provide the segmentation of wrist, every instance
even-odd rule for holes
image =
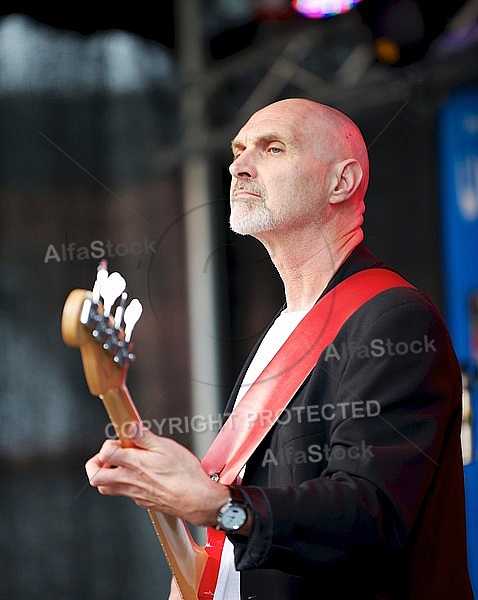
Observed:
[[[233,485],[228,485],[227,487],[229,494],[227,501],[221,505],[217,512],[215,528],[223,531],[227,534],[233,534],[237,533],[243,535],[248,535],[252,527],[252,513],[246,497],[239,486]]]

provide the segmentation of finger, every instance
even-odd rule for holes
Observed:
[[[100,470],[100,469],[104,467],[104,463],[100,460],[98,454],[90,459],[85,463],[85,468],[88,479],[91,483],[95,476]]]
[[[137,484],[132,473],[126,469],[113,467],[112,469],[109,465],[104,465],[99,461],[88,462],[87,473],[89,480],[91,486],[97,488],[100,493],[110,495],[132,495],[131,489],[137,489]]]
[[[158,447],[161,443],[161,438],[153,433],[146,427],[140,422],[134,424],[129,431],[128,439],[132,441],[136,447],[147,450],[153,450],[158,449]]]
[[[138,426],[131,430],[131,436],[127,439],[133,443],[125,448],[119,440],[106,440],[99,453],[100,458],[104,463],[108,463],[115,466],[124,466],[135,470],[139,468],[141,460],[145,458],[146,453],[142,451],[151,451],[159,455],[163,453],[168,446],[168,441],[154,434],[144,427],[138,424]]]
[[[110,465],[105,463],[100,459],[99,454],[86,461],[85,468],[86,472],[89,482],[92,486],[96,487],[101,484],[101,474],[110,469]]]
[[[136,503],[140,507],[149,509],[155,506],[154,502],[149,495],[148,490],[144,489],[141,481],[137,481],[134,477],[131,479],[131,473],[121,467],[116,469],[101,469],[96,475],[91,483],[101,495],[116,496],[124,496],[128,497]]]
[[[121,466],[131,466],[134,464],[134,460],[131,455],[129,448],[122,447],[121,442],[116,440],[106,440],[98,453],[99,460],[102,461],[104,465]]]

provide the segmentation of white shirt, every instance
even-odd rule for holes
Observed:
[[[254,382],[308,311],[283,312],[277,318],[269,329],[251,362],[245,375],[236,399],[235,406],[239,403]],[[240,573],[235,569],[234,560],[233,545],[226,537],[223,549],[216,588],[214,596],[214,600],[240,600]],[[244,470],[240,475],[241,479],[243,475]]]

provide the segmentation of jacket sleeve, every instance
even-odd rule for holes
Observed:
[[[319,565],[339,564],[354,557],[404,547],[420,519],[420,514],[433,492],[435,480],[446,475],[447,457],[459,448],[459,428],[461,420],[461,378],[459,368],[445,325],[434,306],[418,291],[389,291],[370,301],[349,320],[336,338],[332,352],[321,356],[310,378],[299,393],[308,405],[330,406],[324,435],[303,441],[300,447],[309,451],[305,459],[320,464],[320,471],[313,477],[281,486],[245,485],[243,489],[253,510],[254,525],[251,537],[230,536],[235,546],[236,565],[238,569],[275,568],[296,574]],[[323,387],[334,391],[334,398],[323,398]]]

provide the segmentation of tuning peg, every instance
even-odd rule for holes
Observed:
[[[97,270],[97,274],[95,282],[93,287],[92,294],[92,300],[95,305],[99,303],[101,292],[100,294],[101,287],[103,283],[108,277],[107,263],[106,259],[102,259],[98,265]]]
[[[126,292],[123,292],[121,296],[121,300],[119,305],[116,309],[115,313],[114,318],[115,329],[119,330],[122,324],[128,295]]]
[[[102,280],[100,286],[100,294],[103,299],[104,311],[104,316],[107,317],[110,315],[111,309],[114,303],[117,299],[124,291],[126,287],[126,281],[119,273],[115,272],[110,274],[107,278]]]
[[[125,330],[125,342],[128,343],[131,339],[133,329],[136,324],[141,316],[143,308],[139,300],[133,299],[125,310],[124,314]]]

